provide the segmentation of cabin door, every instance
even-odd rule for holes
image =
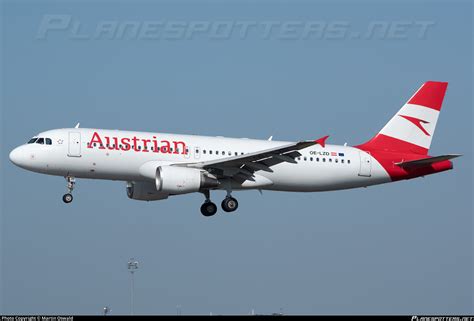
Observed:
[[[81,157],[81,134],[78,132],[69,132],[69,137],[68,156],[71,157]]]
[[[359,176],[370,177],[371,175],[371,155],[365,152],[359,152],[360,158],[360,165]]]

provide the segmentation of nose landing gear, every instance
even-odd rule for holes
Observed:
[[[74,188],[75,182],[75,178],[70,176],[66,176],[67,184],[68,193],[64,194],[62,198],[63,202],[67,204],[72,202],[73,198],[72,194],[71,194]]]
[[[68,203],[72,202],[73,198],[72,194],[68,193],[66,194],[64,194],[62,198],[64,203]]]

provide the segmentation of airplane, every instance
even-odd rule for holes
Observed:
[[[370,141],[351,147],[326,144],[327,136],[318,139],[293,142],[266,140],[201,136],[84,128],[79,127],[49,130],[36,135],[27,142],[11,151],[9,158],[16,165],[29,171],[65,177],[67,184],[67,192],[63,197],[64,203],[70,203],[77,178],[116,180],[126,182],[126,193],[130,199],[146,201],[164,200],[171,196],[200,192],[206,197],[200,212],[205,216],[211,216],[217,213],[217,205],[211,201],[210,192],[216,190],[223,190],[228,193],[220,205],[225,212],[234,212],[238,207],[238,201],[232,195],[233,191],[244,190],[306,192],[330,191],[357,188],[415,178],[453,169],[453,164],[450,160],[462,155],[450,154],[432,157],[428,153],[447,87],[447,82],[428,81],[424,83],[383,128]]]

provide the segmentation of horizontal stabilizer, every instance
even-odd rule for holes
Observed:
[[[394,164],[396,165],[405,168],[411,168],[427,166],[432,164],[435,163],[452,159],[458,157],[463,156],[460,154],[447,154],[449,155],[444,155],[416,160],[410,161],[405,161],[397,163]]]

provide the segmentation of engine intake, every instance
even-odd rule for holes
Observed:
[[[205,172],[198,169],[174,166],[159,166],[156,171],[156,191],[172,194],[182,194],[196,192],[202,189],[214,188],[219,186],[219,181]]]

